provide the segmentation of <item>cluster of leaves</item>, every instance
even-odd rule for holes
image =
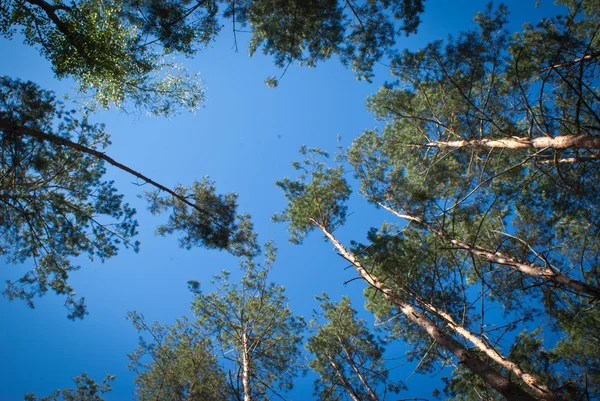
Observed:
[[[157,215],[172,210],[167,223],[158,227],[156,233],[162,236],[180,231],[185,234],[179,241],[181,246],[189,250],[193,247],[200,246],[210,249],[224,249],[237,256],[255,256],[259,251],[259,247],[256,241],[256,234],[253,230],[253,225],[248,214],[237,214],[237,194],[218,195],[214,183],[205,177],[201,182],[194,182],[190,187],[178,186],[174,191],[177,196],[163,195],[159,191],[149,192],[145,194],[151,213]]]
[[[156,322],[150,326],[144,321],[144,316],[135,312],[130,312],[127,317],[133,324],[140,336],[138,347],[129,355],[130,361],[129,367],[137,373],[135,381],[136,387],[136,399],[142,400],[208,400],[223,401],[231,399],[230,389],[227,385],[224,371],[218,364],[217,359],[213,352],[208,334],[204,328],[195,321],[191,321],[184,317],[180,319],[173,325],[163,325]],[[149,340],[144,339],[144,335],[149,336]]]
[[[389,371],[385,366],[385,361],[383,357],[385,341],[373,335],[369,329],[365,321],[356,317],[356,311],[352,309],[349,297],[343,297],[339,303],[331,302],[326,294],[319,297],[321,312],[315,313],[314,320],[310,322],[314,333],[308,340],[305,348],[315,357],[308,363],[314,371],[319,374],[319,378],[315,382],[315,393],[319,400],[339,400],[346,394],[353,400],[366,400],[377,401],[385,399],[388,392],[394,394],[405,388],[404,384],[392,382],[389,378]]]
[[[136,107],[147,107],[148,112],[157,115],[170,115],[182,107],[194,111],[204,99],[204,93],[199,79],[186,73],[182,66],[164,60],[164,55],[147,40],[147,32],[140,32],[133,18],[127,18],[136,4],[114,0],[67,2],[47,2],[42,0],[4,2],[0,12],[0,33],[10,37],[20,28],[27,44],[37,47],[42,55],[49,60],[57,78],[71,77],[77,82],[82,92],[92,94],[93,98],[90,104],[106,107],[112,104],[122,106],[129,101]]]

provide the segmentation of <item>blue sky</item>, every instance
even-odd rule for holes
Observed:
[[[279,249],[277,261],[271,275],[272,280],[286,287],[292,310],[308,319],[318,304],[313,297],[325,291],[336,301],[343,295],[351,296],[355,309],[362,310],[362,282],[356,281],[344,286],[354,275],[317,232],[310,236],[301,247],[288,244],[284,225],[273,224],[269,218],[285,206],[284,198],[273,182],[293,173],[290,163],[298,158],[298,149],[304,144],[334,152],[337,146],[336,135],[341,135],[344,147],[363,130],[378,126],[365,107],[365,99],[390,77],[385,67],[378,66],[373,84],[357,81],[352,72],[333,59],[313,69],[291,66],[276,89],[265,87],[264,78],[281,73],[268,58],[258,54],[251,58],[246,55],[243,36],[238,34],[239,53],[234,53],[231,32],[226,27],[216,42],[193,59],[184,61],[191,72],[200,71],[206,90],[207,102],[195,115],[182,114],[170,119],[149,117],[140,112],[127,114],[115,110],[99,112],[93,120],[105,122],[113,143],[106,152],[113,158],[165,185],[188,184],[207,175],[216,182],[218,191],[239,193],[240,211],[251,213],[262,243],[273,239]],[[143,201],[136,197],[144,189],[132,184],[133,178],[108,167],[108,173],[138,212],[141,249],[138,255],[127,249],[103,264],[80,259],[81,270],[72,274],[71,281],[79,295],[86,298],[90,314],[82,321],[67,321],[62,298],[50,294],[38,300],[33,310],[20,302],[0,298],[0,401],[21,400],[26,392],[46,395],[58,388],[71,387],[71,378],[85,371],[98,380],[108,373],[118,376],[106,400],[128,400],[133,392],[133,373],[127,370],[127,355],[136,347],[137,333],[124,316],[129,309],[145,314],[148,321],[172,322],[181,315],[188,314],[192,298],[185,282],[198,279],[207,292],[211,276],[226,268],[239,277],[238,260],[224,253],[202,249],[185,250],[178,248],[175,237],[154,237],[154,230],[165,218],[150,216]],[[428,0],[419,33],[399,44],[414,49],[454,32],[471,28],[474,14],[485,7],[485,2]],[[16,36],[12,41],[0,40],[0,50],[5,56],[0,63],[0,74],[33,81],[60,94],[69,93],[74,84],[68,81],[56,82],[47,62]],[[345,242],[363,239],[368,228],[390,218],[355,196],[350,203],[348,224],[336,234]],[[516,29],[525,21],[535,22],[544,11],[553,11],[549,1],[542,1],[542,9],[534,9],[535,0],[505,1],[511,11],[511,28]],[[410,390],[405,397],[429,396],[433,387],[427,384],[432,378],[414,375],[406,383]],[[294,400],[311,399],[313,377],[296,381],[296,388],[287,395]],[[29,265],[9,265],[1,261],[0,280],[17,279],[29,269]],[[388,348],[390,356],[403,355],[403,345],[395,344]],[[409,366],[396,371],[397,377],[405,380],[415,367]]]

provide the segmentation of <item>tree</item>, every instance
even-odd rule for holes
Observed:
[[[5,293],[10,299],[21,298],[33,307],[33,297],[42,295],[50,289],[67,297],[66,306],[70,311],[69,318],[81,318],[85,313],[83,299],[76,299],[74,290],[67,282],[69,272],[79,268],[72,265],[69,258],[83,253],[103,260],[116,254],[120,245],[138,250],[138,243],[131,240],[138,230],[134,216],[136,211],[123,202],[112,182],[102,180],[105,170],[104,163],[100,159],[67,147],[56,146],[29,136],[16,133],[9,127],[16,126],[39,131],[55,131],[54,137],[65,140],[75,136],[78,144],[94,149],[103,149],[108,143],[108,135],[102,126],[89,124],[86,113],[79,119],[56,100],[53,94],[31,83],[0,77],[1,188],[0,203],[2,235],[0,254],[12,263],[22,263],[29,259],[33,261],[34,268],[16,282],[9,282]]]
[[[38,399],[34,394],[30,393],[25,396],[25,401],[83,401],[104,401],[103,394],[112,390],[110,383],[115,377],[111,375],[106,376],[101,383],[96,383],[94,379],[88,377],[86,373],[82,372],[80,376],[75,377],[73,381],[77,384],[77,388],[71,389],[57,390],[49,396],[43,397]]]
[[[317,229],[321,231],[343,258],[350,262],[362,279],[375,290],[375,294],[392,312],[404,315],[409,323],[409,329],[418,326],[417,335],[420,339],[424,334],[450,353],[488,385],[510,400],[535,399],[516,384],[503,375],[477,354],[480,353],[491,359],[521,379],[539,396],[545,399],[560,399],[560,396],[540,382],[533,376],[498,352],[454,318],[452,314],[432,302],[444,304],[434,294],[433,301],[429,303],[424,294],[413,288],[407,280],[395,281],[393,277],[380,276],[376,268],[377,258],[370,268],[363,264],[356,255],[350,252],[337,240],[332,231],[344,223],[346,216],[346,207],[344,203],[350,195],[350,189],[343,175],[343,167],[330,168],[315,159],[315,156],[328,156],[324,151],[301,149],[301,153],[308,156],[303,163],[295,163],[294,167],[302,172],[297,180],[285,179],[276,183],[283,190],[288,202],[286,209],[275,217],[275,221],[287,223],[292,242],[298,243],[312,230]],[[472,343],[477,349],[477,353],[470,350],[450,333],[452,333]],[[407,264],[404,260],[402,264],[395,263],[395,267],[403,268]],[[394,256],[402,257],[404,253],[394,253]],[[449,329],[450,334],[443,329],[444,325]],[[436,271],[430,270],[434,276]]]
[[[148,400],[168,400],[195,401],[210,400],[221,401],[232,400],[232,394],[227,383],[227,378],[214,353],[210,339],[203,327],[196,320],[191,321],[186,318],[178,319],[174,326],[162,325],[156,322],[151,326],[146,323],[143,316],[134,312],[129,312],[127,317],[141,335],[137,349],[129,355],[130,361],[129,367],[137,373],[135,381],[136,387],[136,393],[135,398],[141,401]]]
[[[123,106],[125,102],[132,102],[135,107],[146,108],[153,114],[171,114],[181,107],[194,111],[204,99],[204,93],[198,78],[187,74],[181,65],[163,61],[163,55],[171,50],[165,44],[164,49],[158,49],[153,38],[148,38],[149,32],[139,31],[135,21],[129,21],[126,17],[129,8],[135,7],[134,3],[114,0],[71,2],[48,2],[44,0],[12,1],[4,2],[0,10],[0,34],[10,38],[19,28],[27,44],[37,47],[41,55],[50,61],[58,79],[72,77],[78,84],[82,93],[92,92],[94,103],[106,107],[110,105]],[[208,22],[203,27],[210,30],[212,24]],[[210,38],[198,38],[206,43]]]
[[[37,47],[42,55],[50,61],[58,78],[71,77],[77,81],[82,92],[92,92],[97,102],[104,107],[113,104],[119,106],[128,101],[139,107],[147,107],[152,114],[171,114],[180,107],[195,110],[203,100],[203,91],[197,76],[189,76],[180,65],[163,61],[167,55],[175,53],[191,56],[214,39],[222,27],[222,19],[230,19],[235,39],[241,28],[249,26],[251,33],[249,49],[251,55],[261,47],[265,54],[272,55],[277,65],[282,67],[296,61],[311,66],[336,54],[345,65],[351,64],[359,77],[370,79],[374,63],[393,50],[397,36],[415,32],[419,23],[419,14],[423,12],[422,0],[400,1],[320,1],[316,2],[269,0],[237,1],[198,0],[180,3],[168,1],[110,0],[77,2],[34,0],[9,0],[0,6],[0,34],[10,38],[19,28],[27,44]]]
[[[499,303],[507,314],[550,321],[549,326],[563,339],[556,344],[545,342],[542,347],[554,377],[565,376],[557,366],[568,365],[570,383],[564,389],[571,398],[597,394],[599,388],[588,379],[598,374],[596,357],[580,359],[574,355],[598,354],[597,302],[600,292],[598,277],[598,137],[598,25],[597,1],[566,2],[567,16],[544,20],[535,27],[530,25],[511,38],[503,28],[508,10],[502,7],[476,16],[480,28],[449,39],[446,45],[436,42],[415,53],[407,52],[397,59],[393,70],[400,82],[383,88],[368,101],[375,114],[388,122],[382,132],[368,131],[355,140],[347,157],[361,181],[361,191],[368,200],[406,221],[412,230],[438,238],[437,252],[448,247],[460,249],[464,257],[457,259],[470,283],[481,285],[480,298]]]
[[[257,266],[252,258],[248,258],[241,264],[244,272],[240,285],[228,281],[230,273],[226,272],[216,276],[213,282],[218,291],[207,294],[202,293],[198,282],[190,282],[190,287],[196,296],[193,307],[199,325],[209,332],[221,351],[223,357],[228,361],[230,382],[238,400],[250,401],[267,400],[271,398],[270,394],[279,395],[279,391],[292,389],[292,379],[303,370],[299,359],[301,351],[302,333],[305,326],[303,318],[294,316],[288,306],[283,287],[267,282],[267,275],[272,266],[275,256],[275,247],[267,243],[265,267]]]
[[[33,262],[34,268],[15,282],[9,282],[5,294],[11,299],[23,299],[33,308],[35,297],[45,294],[49,289],[67,297],[66,304],[71,319],[82,318],[86,312],[83,298],[77,300],[75,292],[68,282],[69,273],[79,267],[71,264],[70,258],[83,254],[102,261],[117,254],[120,246],[130,247],[137,251],[139,243],[133,240],[138,226],[135,218],[135,210],[126,204],[112,182],[103,180],[106,163],[131,174],[157,188],[157,192],[147,194],[152,213],[171,212],[168,223],[158,229],[160,234],[183,231],[182,246],[199,245],[215,249],[225,249],[237,255],[252,255],[258,250],[249,216],[237,214],[236,195],[218,195],[213,183],[206,179],[195,183],[189,188],[182,186],[173,191],[109,157],[102,150],[109,144],[109,137],[102,125],[93,125],[88,122],[88,111],[79,117],[57,100],[52,92],[46,91],[31,83],[0,77],[0,204],[0,227],[3,233],[0,243],[0,255],[13,263]]]
[[[311,323],[314,334],[308,339],[306,347],[314,358],[310,362],[310,367],[320,376],[315,382],[315,393],[319,400],[339,400],[345,395],[353,401],[368,400],[375,401],[384,400],[388,391],[398,393],[403,386],[392,381],[388,378],[389,370],[385,367],[383,355],[385,342],[371,333],[364,320],[356,318],[356,311],[351,307],[349,298],[344,296],[339,304],[329,301],[328,295],[324,294],[319,297],[321,312],[315,314],[314,319]],[[324,319],[326,323],[319,323],[318,319]]]
[[[44,196],[36,195],[34,205],[31,195],[13,186],[3,199],[11,199],[6,224],[15,224],[0,252],[16,263],[35,257],[36,269],[9,287],[5,293],[11,298],[23,298],[32,306],[35,296],[44,294],[49,287],[66,296],[71,319],[85,315],[84,299],[77,299],[67,280],[69,271],[77,268],[70,265],[69,257],[85,253],[104,259],[116,254],[120,243],[137,248],[138,244],[129,242],[136,232],[135,211],[124,204],[111,183],[102,183],[103,164],[108,163],[157,188],[159,192],[147,194],[152,213],[172,211],[168,223],[159,227],[158,234],[183,232],[182,246],[202,245],[210,248],[227,249],[238,255],[255,253],[256,245],[249,216],[236,214],[236,195],[217,196],[213,182],[206,180],[172,190],[106,155],[102,150],[110,141],[102,126],[89,126],[87,117],[97,104],[123,106],[130,101],[137,108],[147,107],[154,115],[170,115],[181,108],[196,109],[204,97],[199,80],[186,74],[182,66],[162,61],[165,55],[176,53],[191,55],[212,40],[220,29],[217,17],[219,4],[224,4],[224,18],[231,18],[235,34],[239,26],[251,25],[251,53],[260,48],[272,55],[280,66],[297,60],[310,66],[337,53],[344,63],[353,63],[358,75],[368,78],[374,62],[390,51],[398,34],[415,32],[419,22],[418,16],[423,10],[421,1],[314,3],[262,0],[250,2],[219,2],[207,0],[179,4],[165,1],[125,1],[109,0],[72,2],[36,0],[11,0],[0,5],[0,34],[10,38],[20,29],[26,43],[37,47],[50,62],[57,78],[73,77],[82,93],[92,93],[94,100],[85,107],[82,123],[74,120],[74,113],[65,114],[64,107],[50,94],[29,83],[22,84],[3,77],[6,96],[15,96],[0,119],[0,130],[4,136],[22,139],[18,147],[27,141],[29,147],[42,146],[46,149],[43,157],[54,161],[44,167],[47,176],[42,179]],[[32,96],[49,111],[42,118],[30,112],[24,96]],[[28,166],[25,148],[17,160],[23,173],[37,171],[39,166]],[[59,160],[67,157],[87,162],[67,171]],[[114,228],[94,218],[99,213],[120,220]],[[70,188],[60,195],[67,176],[87,176],[94,183],[68,179]],[[51,238],[48,227],[65,224],[69,231]],[[101,188],[103,192],[95,206],[84,200]],[[60,165],[63,172],[58,183],[51,172]],[[73,197],[78,186],[85,188],[65,206],[63,197]],[[60,212],[50,203],[51,197],[60,197]],[[13,169],[12,160],[6,159],[3,172]],[[74,133],[79,126],[86,128],[83,134]],[[56,133],[52,124],[60,124]],[[64,241],[74,233],[74,240]]]
[[[510,38],[503,29],[507,12],[501,6],[495,13],[491,8],[476,17],[480,30],[461,33],[456,39],[450,38],[445,47],[436,42],[415,53],[406,52],[394,61],[398,84],[385,86],[369,101],[371,109],[389,124],[381,131],[367,131],[353,142],[347,157],[361,183],[361,191],[369,201],[406,221],[409,226],[395,235],[405,237],[411,233],[427,240],[427,249],[434,255],[448,254],[448,248],[455,250],[455,271],[467,280],[467,287],[480,286],[479,299],[500,304],[509,319],[550,319],[550,325],[571,345],[551,351],[547,371],[538,371],[545,381],[558,389],[561,373],[556,364],[562,349],[571,368],[570,385],[561,388],[573,398],[598,391],[580,373],[597,364],[590,359],[574,361],[571,347],[583,346],[578,352],[585,356],[597,336],[595,303],[599,294],[596,240],[598,222],[596,140],[597,124],[596,29],[599,22],[590,2],[570,2],[568,17],[544,21],[536,27],[526,26],[524,32]],[[371,244],[366,252],[370,259],[384,257]],[[482,334],[484,309],[482,305],[480,312]],[[569,321],[578,329],[569,328]]]
[[[383,88],[370,101],[371,108],[380,118],[393,118],[381,137],[371,130],[356,140],[350,158],[363,182],[363,189],[369,200],[435,233],[445,240],[491,261],[590,298],[600,298],[600,288],[594,277],[596,248],[588,242],[597,235],[597,180],[597,124],[594,68],[598,60],[594,34],[598,23],[597,14],[579,15],[578,10],[588,3],[577,3],[566,18],[544,21],[536,29],[529,27],[511,40],[503,29],[507,11],[501,7],[493,16],[491,9],[475,18],[480,22],[479,31],[466,32],[444,48],[437,42],[414,54],[407,52],[396,61],[399,80],[410,89]],[[485,214],[481,228],[458,238],[455,230],[439,225],[440,215],[451,212],[473,220]],[[585,259],[586,268],[580,277],[569,277],[568,259]],[[507,218],[512,212],[516,216],[512,224],[516,229],[512,237],[506,234]],[[555,258],[542,248],[561,248],[561,255]],[[576,222],[587,221],[590,229],[581,230]],[[481,245],[475,245],[469,236],[476,232]],[[436,215],[439,201],[446,202],[443,212]],[[582,52],[580,59],[572,56]]]
[[[11,0],[0,4],[0,34],[10,39],[19,29],[27,44],[37,47],[50,62],[57,78],[74,78],[82,93],[91,93],[94,100],[84,107],[82,122],[77,121],[73,112],[66,113],[54,96],[30,83],[2,79],[7,104],[0,111],[0,130],[3,136],[3,151],[9,152],[11,140],[24,152],[15,159],[4,158],[2,173],[18,168],[24,174],[36,173],[41,179],[32,190],[39,191],[33,196],[21,187],[3,188],[7,216],[4,221],[11,229],[0,252],[14,263],[33,258],[36,268],[16,283],[10,283],[6,293],[10,298],[23,298],[33,307],[33,298],[52,289],[66,296],[71,318],[80,318],[86,313],[83,299],[76,299],[74,291],[67,282],[68,272],[76,268],[70,264],[69,257],[85,253],[104,259],[116,254],[120,243],[137,248],[138,244],[130,242],[136,232],[135,211],[124,203],[111,183],[101,181],[106,162],[154,186],[159,192],[147,194],[152,213],[172,211],[168,223],[159,227],[158,234],[183,232],[182,246],[202,245],[210,248],[227,249],[237,255],[252,255],[257,249],[249,216],[236,214],[236,195],[216,195],[214,183],[205,180],[172,190],[106,155],[102,150],[110,141],[102,126],[88,125],[87,118],[96,105],[102,106],[131,104],[138,108],[146,107],[154,115],[170,115],[182,108],[194,110],[203,99],[204,93],[197,78],[189,76],[180,65],[163,61],[166,54],[192,55],[213,39],[221,28],[217,17],[220,4],[224,7],[223,18],[231,18],[235,35],[239,26],[251,25],[251,53],[262,47],[281,66],[297,60],[310,66],[337,53],[345,64],[352,63],[359,76],[369,77],[374,63],[393,47],[397,34],[416,31],[423,1],[342,2],[333,1],[312,3],[265,0],[243,2],[206,0],[189,2],[110,0],[73,2],[36,0]],[[39,146],[45,150],[36,160],[48,159],[53,161],[43,166],[28,165],[28,151]],[[114,227],[95,218],[99,214],[115,219]],[[40,106],[47,111],[42,117],[29,111],[33,106]],[[88,201],[95,191],[102,191],[95,204]],[[53,176],[59,165],[61,176]],[[65,226],[65,236],[59,232]],[[57,196],[60,202],[51,203]]]

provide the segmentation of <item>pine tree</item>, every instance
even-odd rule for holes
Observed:
[[[236,255],[253,255],[258,251],[249,215],[237,214],[236,194],[218,195],[214,184],[206,179],[189,187],[180,186],[173,191],[109,157],[103,151],[109,143],[109,136],[103,125],[91,124],[88,120],[89,113],[84,111],[81,116],[67,110],[52,92],[43,90],[33,83],[0,77],[0,227],[3,233],[0,242],[0,255],[13,263],[33,263],[33,268],[19,280],[9,283],[4,293],[10,299],[23,299],[33,308],[35,297],[43,295],[49,290],[65,296],[70,319],[82,318],[86,312],[83,298],[77,298],[74,290],[69,283],[69,273],[79,267],[71,264],[71,258],[82,254],[102,261],[117,254],[121,247],[129,247],[137,251],[139,243],[133,239],[137,233],[135,210],[125,203],[112,182],[103,179],[107,164],[133,175],[155,187],[156,191],[147,194],[152,213],[170,213],[169,221],[158,229],[160,234],[183,232],[181,244],[185,246],[198,245],[215,249],[225,249]]]
[[[268,281],[268,273],[275,259],[275,247],[267,243],[265,265],[261,267],[251,258],[247,258],[242,264],[244,275],[239,284],[229,282],[229,272],[224,272],[214,278],[213,285],[217,288],[216,292],[205,294],[201,292],[199,282],[190,282],[190,287],[196,297],[192,307],[199,325],[209,332],[227,362],[231,387],[239,400],[250,401],[269,400],[272,395],[292,388],[292,379],[303,371],[300,359],[302,338],[305,325],[303,318],[294,316],[289,308],[284,288]]]
[[[326,294],[319,297],[321,312],[315,313],[314,320],[310,322],[314,333],[308,340],[306,346],[314,358],[310,362],[310,367],[320,376],[315,382],[315,393],[319,400],[339,400],[345,395],[353,401],[367,400],[376,401],[385,400],[388,393],[398,393],[403,385],[390,380],[383,356],[385,341],[373,335],[367,326],[365,321],[356,317],[356,311],[351,307],[349,298],[344,296],[338,304],[331,302]],[[319,321],[325,319],[324,324]]]
[[[189,320],[185,317],[178,319],[174,325],[163,325],[157,322],[151,325],[147,324],[143,315],[131,311],[127,317],[141,335],[138,346],[129,356],[130,361],[129,368],[135,371],[137,375],[135,381],[136,389],[135,398],[141,401],[150,400],[197,401],[209,400],[222,401],[233,400],[231,390],[227,383],[227,378],[215,355],[209,336],[204,328],[195,320]]]
[[[566,2],[568,15],[544,20],[535,26],[529,25],[511,38],[504,29],[508,12],[503,6],[476,16],[479,28],[449,39],[446,44],[436,42],[415,53],[406,52],[394,62],[398,82],[380,89],[369,101],[371,110],[388,123],[382,131],[367,131],[354,141],[347,157],[361,182],[361,191],[370,202],[394,214],[420,235],[437,238],[429,250],[437,254],[450,248],[458,251],[456,259],[470,286],[480,285],[480,299],[499,304],[511,320],[540,319],[562,339],[556,344],[546,342],[537,349],[549,362],[547,371],[539,370],[547,383],[566,392],[570,398],[597,394],[599,388],[588,378],[597,376],[597,345],[597,304],[600,294],[598,275],[598,142],[598,78],[597,1]],[[568,365],[569,376],[556,366]],[[586,355],[585,361],[575,355]]]
[[[308,157],[301,163],[295,163],[294,167],[302,172],[296,180],[284,179],[276,184],[282,188],[288,201],[286,209],[275,217],[276,221],[287,223],[292,242],[298,243],[312,230],[319,229],[334,246],[340,255],[352,265],[358,274],[376,293],[383,302],[396,313],[404,315],[407,321],[406,329],[412,332],[406,336],[418,336],[421,343],[423,336],[428,336],[443,349],[451,354],[485,383],[510,400],[534,398],[488,363],[480,354],[492,359],[511,372],[518,375],[532,390],[545,399],[560,399],[560,397],[514,363],[502,355],[453,317],[451,312],[436,304],[445,305],[443,297],[440,301],[434,294],[433,302],[426,300],[426,294],[414,289],[405,281],[397,282],[384,275],[379,275],[375,265],[376,259],[369,266],[360,261],[358,256],[350,251],[339,242],[331,232],[344,223],[346,216],[346,207],[344,203],[350,195],[350,190],[343,176],[342,166],[331,168],[316,160],[315,156],[328,156],[323,151],[302,149],[302,154]],[[477,351],[472,351],[459,340],[470,341]],[[435,275],[433,268],[430,274]]]
[[[31,393],[26,395],[24,399],[26,401],[79,401],[83,400],[90,401],[104,401],[103,394],[112,390],[110,382],[116,378],[110,374],[106,376],[101,383],[97,383],[94,379],[88,377],[86,373],[82,371],[82,374],[73,379],[77,386],[76,388],[70,388],[56,391],[48,396],[37,399],[36,395]]]

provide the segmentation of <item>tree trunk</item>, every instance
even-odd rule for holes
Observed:
[[[414,217],[409,215],[401,214],[384,204],[378,202],[378,205],[400,218],[415,222],[423,226],[444,240],[459,248],[470,252],[476,255],[484,258],[491,262],[509,267],[524,274],[542,279],[562,287],[567,287],[579,294],[586,294],[596,299],[600,299],[600,288],[581,282],[561,273],[532,263],[524,262],[518,260],[504,255],[498,252],[494,252],[478,246],[467,244],[451,238],[444,232],[436,229],[418,217]]]
[[[448,147],[452,148],[471,147],[519,149],[524,149],[528,148],[535,149],[542,149],[546,148],[557,149],[577,148],[582,149],[589,149],[600,150],[600,136],[582,135],[563,135],[565,136],[531,138],[521,137],[513,137],[494,139],[479,139],[448,141],[432,141],[425,144],[426,147]]]
[[[368,383],[367,381],[356,365],[355,361],[353,359],[350,354],[349,350],[347,348],[346,344],[344,344],[342,340],[338,335],[338,339],[343,350],[347,357],[348,364],[350,365],[367,391],[372,401],[379,401],[379,398],[375,392]]]
[[[524,400],[533,401],[534,397],[500,374],[494,369],[437,326],[431,319],[397,296],[394,291],[378,278],[367,271],[356,259],[353,254],[349,253],[341,243],[319,223],[313,220],[314,224],[319,228],[332,243],[341,255],[353,265],[360,276],[370,285],[378,290],[410,320],[423,329],[427,334],[457,357],[459,361],[476,374],[484,381],[510,401]],[[556,400],[561,399],[546,396],[541,398]],[[541,390],[534,387],[534,391],[539,394]]]
[[[340,371],[337,365],[328,354],[327,357],[332,367],[342,383],[342,385],[347,393],[353,401],[361,401],[359,397],[356,395],[355,391],[350,384],[347,379]]]
[[[249,380],[250,371],[249,350],[247,334],[244,327],[242,334],[242,382],[244,397],[244,401],[251,401],[251,390]]]

